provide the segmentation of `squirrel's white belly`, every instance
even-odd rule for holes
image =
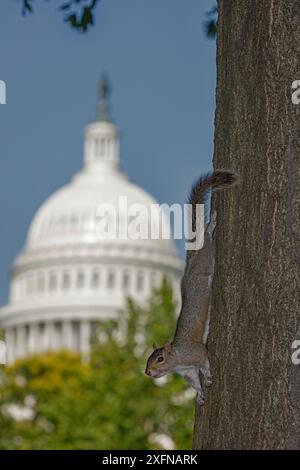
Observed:
[[[178,373],[179,375],[184,376],[190,371],[196,367],[193,365],[190,366],[177,366],[174,368],[174,372]]]

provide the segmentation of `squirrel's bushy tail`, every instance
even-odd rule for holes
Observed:
[[[223,170],[217,170],[213,172],[200,177],[197,182],[193,185],[188,202],[192,205],[192,228],[194,232],[196,229],[196,204],[205,204],[209,192],[215,192],[213,191],[224,189],[233,186],[238,180],[238,176],[232,172],[227,171]]]
[[[223,189],[232,186],[236,183],[238,179],[237,175],[231,172],[227,171],[220,170],[216,170],[215,172],[200,177],[198,181],[193,185],[190,195],[189,199],[189,203],[193,205],[200,204],[204,204],[209,190],[213,191]]]

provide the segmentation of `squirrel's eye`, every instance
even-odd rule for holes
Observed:
[[[163,362],[164,359],[161,355],[159,358],[158,356],[157,362]]]

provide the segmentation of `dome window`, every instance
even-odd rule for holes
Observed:
[[[76,281],[77,288],[82,289],[84,287],[85,279],[84,274],[81,272],[80,271],[77,275],[77,283]]]
[[[40,273],[38,277],[37,284],[37,288],[38,292],[44,292],[45,288],[45,279],[44,274]]]
[[[54,229],[55,222],[53,218],[50,218],[49,222],[48,223],[48,229],[49,233],[53,233]]]
[[[38,326],[38,331],[39,343],[41,350],[45,350],[45,335],[46,327],[44,323],[39,323]]]
[[[30,328],[29,324],[26,324],[25,327],[25,332],[26,344],[28,344],[30,332]]]
[[[94,153],[97,160],[103,159],[104,156],[105,158],[106,150],[106,143],[105,138],[96,138],[95,141]]]
[[[107,280],[107,286],[110,290],[111,289],[115,287],[115,274],[113,272],[109,272]]]
[[[100,277],[98,272],[93,272],[92,277],[92,288],[97,288],[99,285]]]
[[[58,223],[59,227],[59,231],[60,229],[61,231],[65,229],[67,221],[66,217],[65,216],[61,216],[59,219]]]
[[[142,291],[144,286],[144,278],[143,274],[139,273],[137,277],[137,281],[136,288],[137,286],[137,291]]]
[[[27,283],[27,290],[29,294],[33,293],[34,291],[34,279],[32,276],[28,278]]]
[[[124,272],[123,275],[122,284],[124,289],[128,289],[130,284],[130,276],[128,272]]]
[[[157,284],[156,272],[154,271],[151,272],[150,284],[152,289],[156,288]]]
[[[70,275],[68,273],[64,273],[63,276],[62,286],[63,290],[68,290],[70,287]]]
[[[51,273],[49,279],[49,287],[50,291],[55,291],[57,288],[57,276],[53,273]]]
[[[71,230],[76,230],[78,226],[78,218],[74,213],[72,216],[71,214],[70,222]]]
[[[102,159],[105,155],[105,140],[103,137],[100,142],[100,156]]]
[[[62,324],[59,322],[55,322],[54,325],[54,349],[59,349],[59,347],[62,341]]]
[[[99,158],[100,156],[100,139],[96,138],[98,139],[95,139],[95,154],[96,158]]]

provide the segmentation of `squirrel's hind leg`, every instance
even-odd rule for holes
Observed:
[[[210,364],[208,356],[207,355],[203,366],[199,368],[203,376],[205,385],[209,387],[212,383],[212,376],[210,368]]]

